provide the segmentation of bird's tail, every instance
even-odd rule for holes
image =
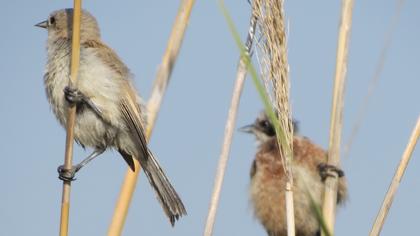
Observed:
[[[148,150],[148,156],[147,160],[146,165],[142,166],[147,177],[154,190],[159,201],[163,209],[171,222],[172,226],[174,226],[175,220],[182,216],[187,214],[185,207],[177,193],[167,177],[156,159],[150,150]]]

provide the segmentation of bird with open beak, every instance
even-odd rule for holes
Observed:
[[[250,172],[251,179],[250,188],[250,197],[253,207],[255,216],[259,220],[266,230],[269,236],[286,236],[287,232],[285,198],[285,189],[287,178],[279,150],[274,127],[264,112],[262,112],[253,124],[244,127],[239,130],[254,134],[259,145]],[[333,171],[337,172],[339,177],[339,182],[337,196],[337,204],[341,204],[345,200],[347,193],[347,186],[343,171],[336,167],[327,165],[327,152],[318,146],[311,142],[308,138],[296,135],[297,127],[297,123],[294,121],[294,126],[295,134],[293,140],[293,157],[292,168],[294,185],[293,188],[295,225],[296,235],[301,236],[315,236],[320,234],[320,224],[313,211],[311,199],[319,206],[321,205],[324,188],[324,179]]]

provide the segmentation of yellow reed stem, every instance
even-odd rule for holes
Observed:
[[[80,48],[80,36],[81,14],[81,0],[74,0],[73,22],[71,63],[70,82],[73,86],[76,85],[79,66]],[[67,129],[66,142],[64,164],[64,169],[72,169],[72,162],[74,133],[74,129],[76,113],[76,106],[69,107],[67,122]],[[68,236],[69,213],[70,203],[71,181],[63,181],[62,200],[61,210],[60,225],[60,236]]]
[[[338,166],[340,161],[339,157],[341,140],[342,118],[344,102],[344,90],[347,67],[347,59],[349,39],[352,20],[352,16],[353,0],[342,0],[342,6],[341,23],[340,25],[336,61],[336,66],[331,114],[330,131],[328,157],[328,165]],[[336,211],[338,177],[336,173],[331,173],[334,175],[325,179],[325,189],[323,207],[323,215],[328,232],[322,232],[322,235],[334,234],[335,215]]]
[[[420,116],[419,116],[415,127],[413,130],[410,138],[406,148],[402,156],[401,160],[387,192],[383,202],[380,210],[376,218],[375,222],[369,235],[372,236],[378,236],[380,233],[384,223],[393,201],[394,196],[397,190],[399,185],[410,159],[411,159],[411,155],[415,147],[419,137],[420,133]]]

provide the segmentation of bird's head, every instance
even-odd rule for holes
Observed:
[[[243,132],[255,134],[256,138],[259,143],[262,143],[275,136],[276,135],[274,126],[271,122],[266,113],[266,112],[262,111],[259,115],[255,121],[251,124],[240,128],[239,130]],[[293,126],[295,135],[298,131],[298,122],[295,120],[293,120]]]
[[[69,8],[55,11],[50,14],[47,20],[41,22],[35,25],[35,26],[43,28],[48,30],[48,37],[49,41],[54,41],[61,38],[72,39],[73,21],[73,9]],[[81,16],[81,21],[80,38],[81,42],[89,40],[96,40],[100,38],[100,31],[96,19],[88,12],[82,9]]]
[[[248,133],[251,133],[255,135],[258,142],[262,143],[271,138],[275,136],[275,129],[273,125],[270,121],[268,117],[265,112],[261,112],[260,114],[254,122],[254,123],[245,126],[239,129],[240,131]]]

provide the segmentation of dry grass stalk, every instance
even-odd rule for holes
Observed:
[[[344,100],[344,94],[345,80],[347,68],[347,59],[349,39],[352,19],[353,0],[342,0],[342,11],[337,50],[336,63],[336,68],[334,84],[331,118],[329,143],[328,158],[328,165],[339,166],[339,158],[341,137],[342,119]],[[336,208],[337,198],[337,187],[338,177],[336,172],[331,172],[332,176],[325,179],[325,189],[323,207],[323,216],[329,233],[333,235],[334,233],[334,228]],[[321,234],[326,235],[324,231]]]
[[[419,116],[415,127],[413,130],[410,138],[406,148],[402,156],[401,160],[387,192],[381,207],[371,231],[369,236],[375,236],[379,235],[385,221],[387,215],[392,204],[394,196],[397,190],[401,180],[410,160],[413,151],[417,143],[420,133],[420,116]]]
[[[376,88],[382,72],[384,67],[385,61],[387,57],[388,51],[391,45],[392,36],[393,36],[396,30],[399,20],[404,2],[404,0],[397,0],[397,6],[386,34],[385,38],[385,42],[380,54],[379,60],[375,70],[374,74],[369,83],[368,90],[361,104],[357,113],[357,117],[350,134],[344,147],[344,158],[348,157],[354,140],[368,111],[368,106],[371,98]]]
[[[74,0],[72,43],[70,82],[71,84],[76,85],[79,66],[80,50],[80,38],[81,0]],[[76,113],[76,106],[71,106],[68,112],[67,123],[66,132],[67,130],[66,139],[65,153],[64,164],[64,169],[71,169],[72,167],[73,146],[74,140],[74,129]],[[61,208],[60,227],[60,236],[67,236],[68,234],[69,215],[70,199],[71,185],[71,181],[63,181],[62,200]]]
[[[284,0],[256,0],[254,3],[257,9],[257,16],[259,20],[258,27],[259,40],[257,46],[260,51],[258,61],[259,59],[263,80],[266,87],[267,93],[271,99],[278,116],[281,130],[277,130],[276,134],[282,157],[284,170],[288,177],[288,181],[285,187],[286,191],[286,205],[287,217],[288,235],[295,235],[294,217],[293,196],[292,190],[293,186],[292,161],[293,149],[293,128],[289,98],[289,90],[290,86],[289,79],[289,67],[287,57],[287,46],[285,20],[283,7],[284,5]]]
[[[232,96],[231,103],[229,110],[224,133],[224,138],[220,155],[214,183],[213,190],[210,203],[205,227],[203,236],[211,236],[213,232],[214,225],[216,217],[217,209],[220,197],[221,190],[230,150],[236,119],[240,98],[242,91],[248,68],[247,67],[246,58],[242,57],[241,56],[237,70],[236,80]],[[247,38],[245,45],[245,52],[248,56],[252,46],[257,18],[252,14],[250,22],[250,26]]]
[[[146,132],[146,136],[149,141],[151,133],[155,123],[158,112],[168,85],[171,73],[181,46],[186,29],[188,25],[189,19],[195,0],[183,0],[180,5],[167,46],[161,65],[159,67],[154,84],[151,96],[148,103],[148,123]],[[140,170],[140,166],[137,160],[135,160],[135,173],[128,169],[117,202],[112,220],[108,230],[108,236],[117,236],[121,234],[136,185],[137,180]]]

